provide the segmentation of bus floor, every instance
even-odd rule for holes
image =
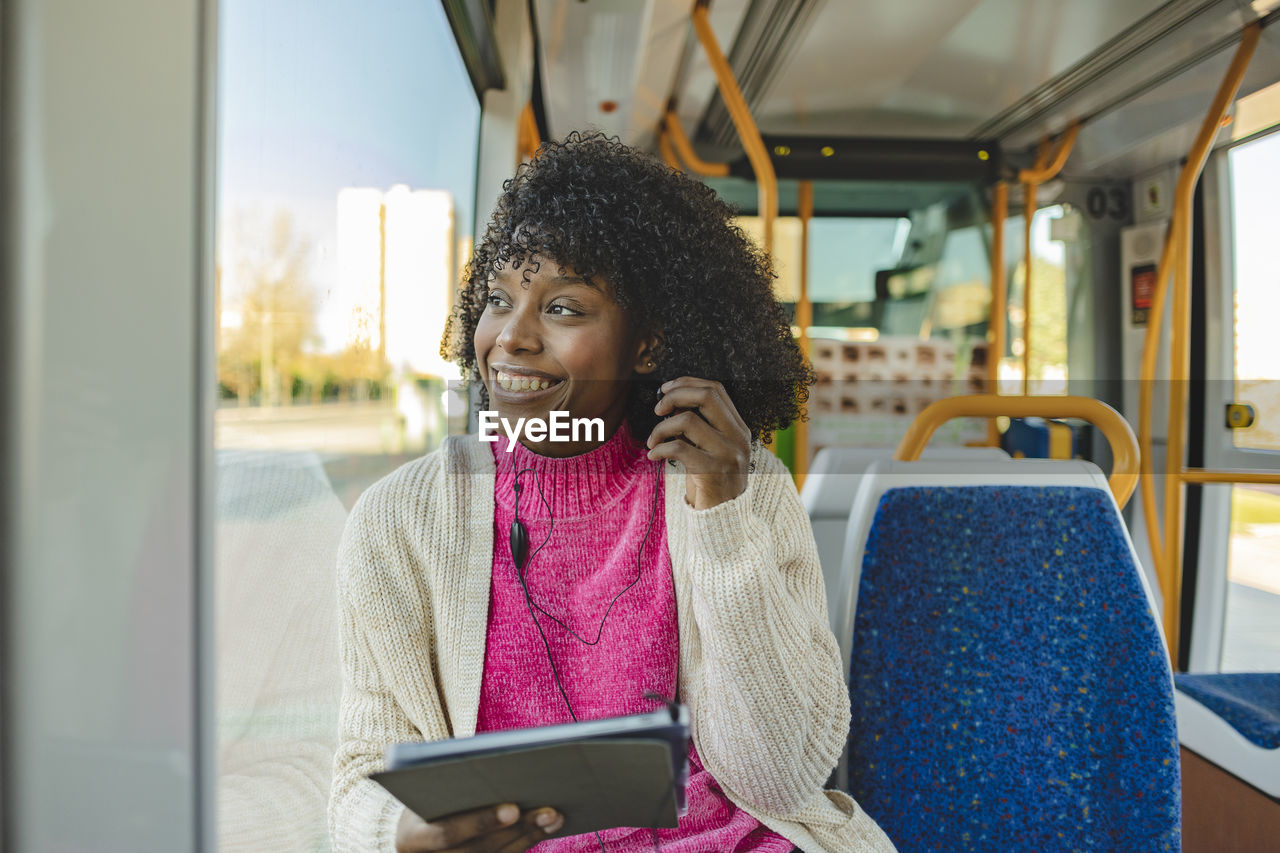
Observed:
[[[1280,833],[1280,800],[1271,797],[1189,750],[1181,748],[1182,787],[1182,848],[1185,853],[1256,853],[1276,849]]]

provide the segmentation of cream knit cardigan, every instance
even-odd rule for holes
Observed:
[[[705,766],[733,802],[808,853],[895,850],[880,828],[846,793],[822,789],[845,744],[851,715],[837,645],[829,628],[824,587],[811,528],[788,472],[774,456],[757,446],[747,489],[741,496],[706,510],[695,510],[686,503],[684,471],[678,464],[666,469],[665,513],[680,632],[679,691],[691,711],[693,738]],[[384,748],[392,743],[469,736],[475,732],[485,649],[492,562],[495,472],[490,446],[471,435],[450,437],[438,451],[403,466],[364,492],[348,520],[338,558],[341,656],[344,673],[339,736],[329,808],[330,833],[336,851],[391,851],[402,806],[366,775],[382,768]]]

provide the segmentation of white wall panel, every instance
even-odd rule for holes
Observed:
[[[204,563],[202,514],[207,465],[204,359],[209,246],[211,5],[200,0],[126,0],[92,4],[76,0],[5,0],[3,281],[7,299],[3,393],[6,418],[4,510],[11,534],[2,546],[7,569],[5,632],[7,762],[6,831],[12,850],[203,850],[201,793],[209,770],[202,759],[196,594]]]

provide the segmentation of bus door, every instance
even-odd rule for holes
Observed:
[[[1203,180],[1205,298],[1203,316],[1206,378],[1203,395],[1203,468],[1245,470],[1274,475],[1280,471],[1280,337],[1275,318],[1280,316],[1280,255],[1273,237],[1280,232],[1280,132],[1242,142],[1216,154]],[[1188,542],[1188,557],[1194,552],[1196,568],[1185,579],[1183,618],[1192,617],[1187,668],[1191,671],[1276,671],[1280,666],[1280,484],[1238,482],[1189,487],[1189,510],[1199,501],[1201,519]],[[1196,413],[1196,392],[1192,389],[1192,412]]]

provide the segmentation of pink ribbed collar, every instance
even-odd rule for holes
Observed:
[[[537,454],[517,442],[511,453],[506,452],[508,440],[503,434],[491,445],[496,467],[495,500],[505,508],[513,507],[515,498],[513,487],[518,473],[523,490],[520,501],[520,518],[528,520],[547,519],[548,506],[557,521],[585,518],[605,509],[627,491],[638,475],[651,475],[660,463],[647,461],[645,446],[634,441],[625,421],[603,445],[584,453],[568,457],[550,457]]]

